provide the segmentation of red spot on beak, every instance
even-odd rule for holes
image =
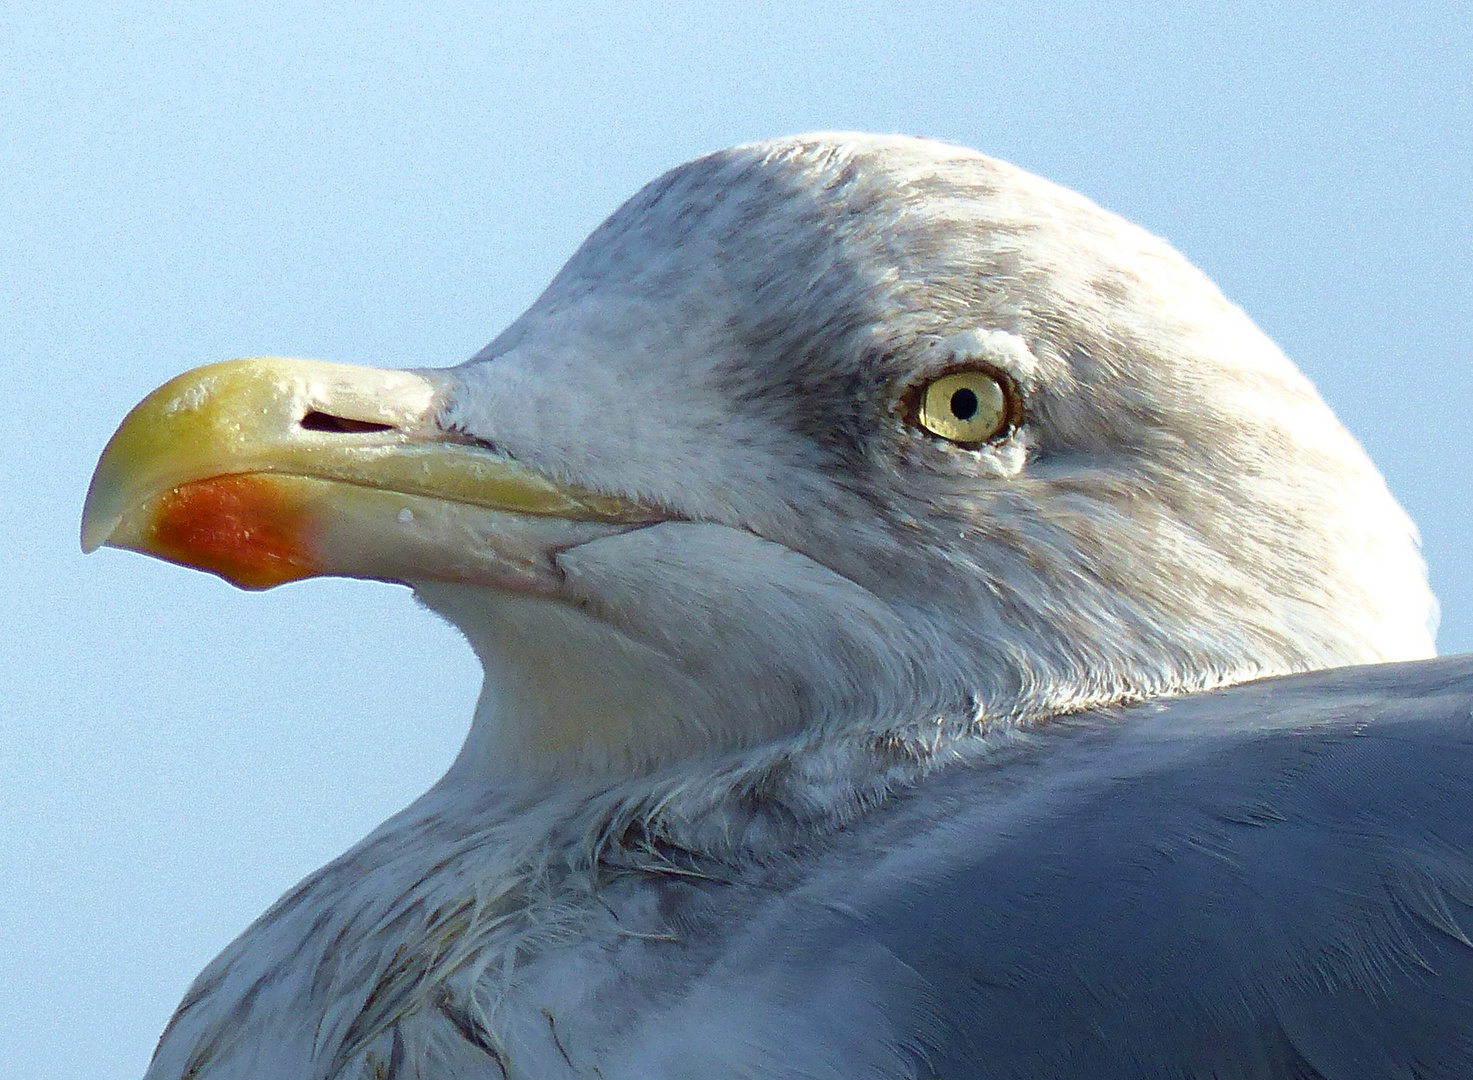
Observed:
[[[214,573],[245,589],[264,589],[320,573],[310,553],[310,528],[306,514],[265,474],[223,476],[179,486],[161,498],[150,535],[152,551],[166,559]]]

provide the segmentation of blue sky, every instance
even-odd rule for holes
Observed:
[[[469,649],[395,587],[321,580],[249,596],[208,577],[124,553],[78,554],[76,524],[90,469],[109,434],[135,400],[176,372],[221,358],[272,353],[387,366],[451,365],[470,355],[533,298],[585,234],[646,180],[687,158],[733,142],[803,130],[852,128],[929,135],[979,148],[1074,188],[1169,239],[1207,272],[1298,361],[1369,451],[1421,527],[1434,586],[1443,601],[1442,651],[1473,650],[1473,550],[1467,542],[1473,449],[1473,32],[1462,0],[1440,4],[1131,3],[489,4],[8,4],[0,13],[0,478],[8,584],[0,592],[0,881],[0,1053],[14,1076],[101,1079],[139,1076],[167,1015],[197,970],[282,891],[429,786],[459,746],[480,679]]]

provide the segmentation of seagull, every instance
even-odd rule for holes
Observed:
[[[1068,191],[972,150],[911,138],[825,133],[742,145],[684,164],[649,184],[596,229],[523,316],[463,366],[401,372],[268,357],[206,366],[167,383],[130,412],[100,458],[83,514],[83,547],[133,548],[257,590],[320,574],[400,582],[462,632],[484,666],[484,686],[461,753],[433,789],[281,898],[201,973],[160,1039],[148,1080],[509,1080],[513,1078],[1012,1078],[1429,1078],[1473,1075],[1473,659],[1434,659],[1436,612],[1414,528],[1361,448],[1278,348],[1169,245]]]

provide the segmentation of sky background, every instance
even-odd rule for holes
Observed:
[[[1445,3],[1055,3],[353,4],[5,3],[0,17],[0,552],[0,997],[0,1057],[8,1076],[89,1080],[138,1077],[172,1008],[198,970],[281,892],[419,794],[447,766],[465,731],[480,679],[469,649],[396,586],[320,580],[247,595],[211,577],[113,550],[83,559],[75,535],[89,472],[111,431],[137,399],[180,370],[232,357],[275,353],[381,366],[444,366],[466,359],[530,302],[588,231],[647,180],[690,157],[731,143],[806,130],[851,128],[932,136],[979,148],[1073,188],[1172,241],[1287,350],[1367,448],[1421,528],[1433,584],[1443,602],[1442,652],[1473,651],[1473,551],[1467,541],[1473,447],[1473,34],[1465,0]]]

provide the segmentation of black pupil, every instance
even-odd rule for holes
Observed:
[[[950,408],[956,418],[963,421],[971,419],[978,411],[979,402],[976,393],[970,389],[963,388],[954,392],[950,400]]]

